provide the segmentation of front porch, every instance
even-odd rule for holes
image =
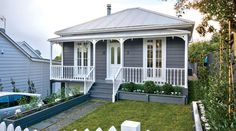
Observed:
[[[134,67],[120,67],[116,73],[116,78],[113,79],[115,80],[120,79],[123,83],[127,82],[131,82],[135,83],[142,84],[146,81],[153,81],[157,84],[162,85],[166,83],[171,84],[175,86],[178,86],[185,87],[185,79],[184,75],[185,73],[185,69],[183,68],[154,68]],[[93,73],[94,67],[92,66],[88,67],[88,66],[83,67],[81,66],[70,66],[52,65],[51,68],[51,80],[72,81],[78,81],[82,82],[86,80],[91,79],[90,80],[94,79]],[[91,77],[89,78],[89,76],[93,76]]]
[[[109,36],[103,35],[88,35],[91,37],[85,36],[72,36],[56,38],[51,40],[51,60],[52,58],[52,44],[60,44],[63,48],[61,65],[54,65],[50,64],[50,80],[57,81],[67,81],[80,82],[84,83],[84,94],[87,94],[96,81],[105,80],[112,81],[112,100],[115,101],[115,97],[119,88],[122,83],[131,82],[142,84],[146,81],[153,81],[159,85],[163,85],[166,83],[176,86],[187,88],[187,70],[188,60],[187,56],[188,38],[188,32],[183,33],[178,31],[172,34],[168,31],[164,32],[148,32],[151,34],[147,34],[144,30],[143,33],[138,32],[138,34],[110,34]]]

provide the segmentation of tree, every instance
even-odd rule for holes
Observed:
[[[218,74],[213,75],[209,77],[209,86],[207,94],[206,100],[205,100],[209,107],[208,110],[208,114],[210,117],[212,123],[211,124],[214,130],[236,130],[236,122],[235,124],[236,118],[235,107],[236,105],[234,100],[235,96],[234,86],[232,79],[233,74],[232,67],[232,54],[230,42],[231,31],[236,29],[236,0],[178,0],[175,6],[176,11],[178,16],[180,17],[184,14],[186,9],[195,9],[202,13],[203,17],[201,24],[197,25],[196,31],[203,36],[207,33],[211,33],[217,31],[214,26],[209,24],[209,21],[215,21],[220,24],[220,28],[219,32],[220,36],[220,49],[219,53],[220,63],[220,70]],[[227,121],[225,121],[225,116],[227,116]]]
[[[235,18],[236,12],[236,0],[178,0],[178,1],[175,6],[176,12],[178,16],[182,16],[186,9],[195,9],[202,13],[203,17],[202,23],[198,25],[196,29],[198,32],[204,36],[207,32],[213,32],[215,31],[215,27],[211,25],[209,25],[209,21],[211,21],[211,20],[219,22],[220,26],[221,27],[220,32],[225,33],[229,30],[227,30],[228,25],[228,21],[230,21],[233,23],[233,27],[235,27],[236,17]]]

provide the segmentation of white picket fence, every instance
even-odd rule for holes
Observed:
[[[26,128],[23,130],[22,130],[20,126],[17,126],[15,129],[13,124],[9,124],[8,127],[5,122],[1,122],[0,125],[0,131],[30,131],[28,130],[30,129]]]
[[[140,131],[141,126],[140,122],[129,121],[127,120],[125,121],[121,124],[121,131]],[[26,128],[23,130],[22,130],[20,126],[17,126],[15,129],[13,124],[9,124],[8,127],[5,122],[1,122],[0,125],[0,131],[30,131],[28,130],[30,129]],[[108,131],[117,131],[117,129],[113,126],[111,126]],[[98,131],[103,131],[102,128],[99,127],[95,130]],[[90,131],[87,127],[84,131]],[[77,131],[75,128],[73,131]],[[36,131],[38,130],[33,130]]]

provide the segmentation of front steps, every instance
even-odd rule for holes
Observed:
[[[107,100],[111,101],[112,99],[113,84],[109,82],[102,81],[100,82],[95,82],[89,91],[91,97],[94,98],[100,99]]]

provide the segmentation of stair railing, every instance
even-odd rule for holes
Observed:
[[[95,81],[95,77],[94,76],[95,72],[94,74],[95,68],[96,67],[92,67],[92,68],[89,72],[84,78],[84,94],[87,94],[90,89],[94,83]]]
[[[115,101],[115,97],[117,93],[119,88],[123,81],[123,69],[124,68],[120,67],[117,72],[115,76],[114,75],[113,84],[113,88],[112,101],[114,104]]]

